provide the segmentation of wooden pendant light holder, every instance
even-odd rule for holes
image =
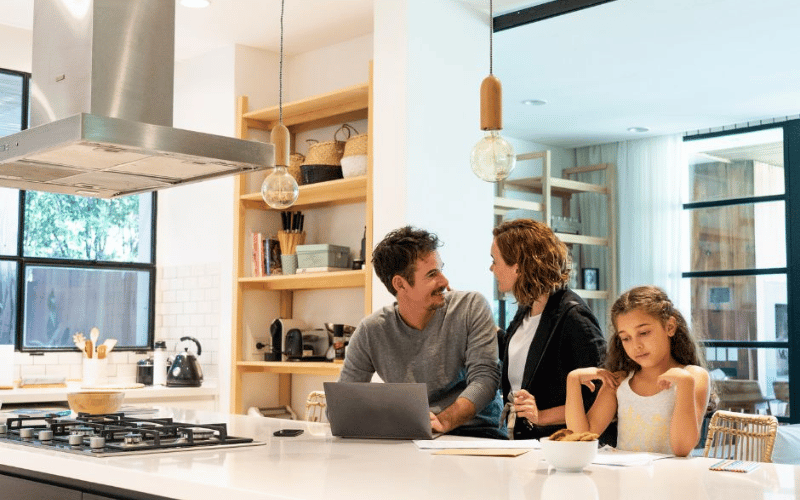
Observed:
[[[482,82],[480,90],[480,104],[481,130],[502,130],[502,86],[500,80],[490,73]]]
[[[290,132],[282,123],[278,123],[272,130],[270,136],[275,149],[275,165],[287,167],[290,165]]]

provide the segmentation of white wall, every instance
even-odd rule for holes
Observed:
[[[440,251],[445,264],[444,271],[454,289],[476,290],[491,298],[492,277],[488,270],[491,240],[493,184],[483,182],[473,175],[469,163],[469,153],[482,134],[479,129],[479,89],[481,81],[488,73],[488,15],[478,17],[462,4],[446,0],[407,0],[392,2],[375,2],[374,128],[377,132],[374,138],[374,235],[376,243],[390,230],[406,224],[422,227],[438,234],[444,245]],[[377,278],[374,282],[373,309],[393,301]]]
[[[0,67],[13,70],[25,72],[31,72],[32,60],[32,31],[9,26],[0,26]]]

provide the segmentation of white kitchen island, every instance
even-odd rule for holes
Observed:
[[[11,484],[23,477],[49,487],[62,487],[72,494],[58,497],[79,499],[116,498],[141,499],[164,498],[193,500],[276,499],[354,500],[359,499],[558,499],[629,499],[633,500],[688,499],[726,500],[737,499],[796,499],[800,493],[800,467],[765,463],[751,473],[714,472],[707,469],[715,460],[700,458],[668,458],[633,467],[589,466],[581,473],[559,473],[549,468],[538,449],[514,458],[436,455],[418,449],[412,441],[348,440],[331,437],[328,425],[312,423],[164,408],[159,416],[171,416],[177,421],[202,423],[227,422],[230,435],[247,436],[266,443],[260,446],[229,449],[187,451],[122,457],[94,458],[0,442],[0,478]],[[305,432],[298,437],[274,437],[272,432],[281,428],[302,428]]]

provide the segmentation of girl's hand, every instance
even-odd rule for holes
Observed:
[[[593,393],[596,390],[596,386],[593,381],[598,380],[602,382],[604,386],[616,389],[619,385],[622,379],[615,374],[605,369],[593,367],[574,369],[567,377],[579,380],[580,384],[587,386]]]
[[[513,403],[515,407],[517,417],[523,417],[533,424],[538,424],[539,419],[538,410],[535,399],[528,391],[522,389],[514,393],[514,399]]]
[[[660,390],[668,389],[674,385],[679,385],[682,383],[693,383],[694,379],[690,372],[684,368],[674,367],[661,374],[657,379],[657,383]]]

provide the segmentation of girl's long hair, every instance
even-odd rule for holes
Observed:
[[[629,358],[625,352],[617,331],[617,318],[621,315],[636,310],[640,310],[658,319],[665,328],[670,317],[675,318],[677,324],[675,333],[670,339],[670,351],[673,358],[682,365],[696,365],[706,368],[703,352],[696,338],[692,335],[685,319],[663,290],[654,286],[640,286],[629,290],[621,295],[615,302],[611,309],[612,332],[609,341],[607,354],[604,365],[609,371],[623,371],[628,372],[637,371],[641,368],[639,364]]]

